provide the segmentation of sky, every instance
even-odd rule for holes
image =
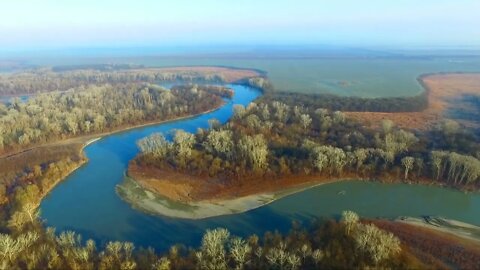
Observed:
[[[88,47],[169,46],[183,46],[235,44],[259,44],[272,45],[319,44],[409,46],[480,46],[480,0],[362,0],[167,0],[136,0],[132,1],[116,0],[29,0],[0,0],[0,49]]]

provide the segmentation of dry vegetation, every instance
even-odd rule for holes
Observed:
[[[360,222],[358,215],[350,211],[344,211],[341,221],[314,222],[311,226],[303,227],[295,222],[289,233],[283,235],[277,232],[266,232],[263,238],[253,234],[246,238],[237,237],[224,228],[209,230],[203,235],[200,246],[193,248],[180,245],[172,246],[168,252],[155,253],[153,249],[136,248],[132,242],[110,242],[98,247],[93,240],[82,241],[81,236],[72,231],[62,232],[57,235],[53,228],[43,229],[35,218],[9,235],[0,233],[1,269],[151,269],[299,269],[423,269],[434,268],[422,262],[404,246],[396,236],[373,225]],[[33,211],[32,215],[39,215]]]
[[[473,168],[459,165],[479,161],[469,153],[461,153],[432,151],[412,134],[391,126],[383,126],[383,132],[364,129],[356,123],[345,119],[342,113],[304,108],[277,103],[260,103],[249,108],[237,108],[236,116],[228,128],[217,127],[216,131],[234,131],[227,150],[221,149],[223,137],[207,136],[213,132],[204,131],[194,139],[185,133],[174,146],[165,144],[171,154],[168,163],[155,167],[147,159],[137,164],[132,162],[128,172],[144,186],[175,200],[185,201],[242,196],[294,186],[315,180],[319,181],[356,175],[366,177],[391,175],[399,179],[428,177],[453,186],[469,185],[478,189],[478,165],[472,177],[458,183],[450,174],[437,172],[434,165],[436,160],[455,175],[466,174]],[[78,137],[68,141],[21,150],[0,159],[0,179],[6,188],[3,202],[14,202],[2,211],[4,227],[7,219],[10,235],[0,234],[5,239],[21,238],[24,233],[33,229],[38,235],[25,250],[31,255],[37,247],[43,260],[36,261],[19,253],[4,262],[4,266],[40,268],[52,265],[56,268],[95,268],[116,269],[127,265],[140,268],[145,265],[166,264],[175,269],[195,268],[214,261],[221,268],[242,266],[246,261],[237,259],[238,251],[228,256],[224,249],[229,238],[227,231],[207,232],[202,247],[195,253],[171,254],[161,258],[154,254],[137,254],[131,258],[132,243],[110,242],[104,253],[97,253],[93,242],[88,242],[86,247],[75,240],[66,249],[63,239],[41,229],[36,220],[25,219],[25,213],[32,210],[25,206],[35,203],[52,187],[85,160],[80,151],[87,137]],[[353,229],[348,229],[349,221],[327,223],[319,229],[308,233],[293,231],[288,237],[266,235],[262,252],[254,236],[246,242],[230,239],[246,251],[244,257],[249,259],[251,269],[287,267],[287,261],[280,260],[277,254],[288,255],[288,264],[308,269],[361,267],[424,268],[423,262],[436,269],[449,267],[478,268],[479,248],[462,240],[426,229],[385,221],[373,221],[378,228],[359,223],[356,216]],[[347,113],[351,118],[379,125],[384,118],[392,119],[399,127],[425,129],[443,118],[443,112],[453,106],[451,100],[459,94],[480,94],[480,75],[468,74],[430,75],[422,79],[429,90],[429,108],[422,112],[402,113]],[[185,75],[212,77],[218,76],[228,83],[259,75],[256,71],[231,69],[220,67],[181,67],[160,69],[167,73],[179,72]],[[220,260],[216,260],[218,254],[206,254],[209,236],[217,233],[228,235],[216,246],[221,252]],[[46,261],[47,251],[61,254],[57,262]],[[389,245],[372,245],[367,241],[372,235]],[[70,254],[80,254],[80,250],[89,254],[87,260],[81,260]],[[124,257],[114,253],[118,246],[126,251]],[[377,247],[392,247],[396,248],[387,253]],[[184,173],[193,167],[197,174]],[[382,231],[392,231],[396,237]],[[449,160],[456,160],[455,166]],[[256,153],[252,150],[264,149]]]
[[[389,113],[377,112],[346,112],[347,116],[370,126],[376,126],[383,120],[388,119],[394,121],[399,127],[410,129],[426,130],[438,124],[441,120],[445,118],[445,111],[459,109],[465,106],[464,102],[457,98],[463,95],[480,95],[480,74],[435,74],[423,76],[419,79],[422,84],[428,91],[428,108],[423,111],[419,112]],[[468,126],[478,126],[478,121],[461,121]]]
[[[403,223],[384,220],[373,220],[372,223],[384,230],[389,231],[396,235],[406,245],[410,248],[411,252],[424,261],[432,265],[441,266],[454,265],[461,269],[478,269],[480,260],[480,245],[476,242],[450,234],[436,231],[431,229]]]
[[[364,127],[355,121],[346,119],[342,112],[333,112],[323,109],[313,109],[273,101],[252,103],[246,108],[237,104],[233,118],[224,126],[212,126],[211,130],[201,130],[196,134],[178,131],[169,143],[162,134],[154,134],[138,142],[142,152],[130,163],[128,174],[146,188],[174,200],[186,202],[213,201],[277,191],[302,185],[349,178],[379,179],[397,181],[420,182],[450,186],[462,189],[477,190],[480,182],[480,161],[477,156],[478,144],[476,140],[450,132],[450,128],[438,131],[435,138],[426,133],[414,134],[394,126],[391,121],[383,122],[381,131]]]
[[[205,176],[194,176],[172,170],[161,170],[157,168],[147,167],[139,167],[135,164],[130,164],[128,172],[129,176],[131,177],[144,188],[174,201],[185,202],[212,201],[219,201],[243,197],[256,194],[281,192],[286,190],[307,187],[317,184],[333,182],[338,180],[316,175],[292,175],[275,178],[275,181],[263,181],[264,179],[257,177],[243,178],[241,182],[225,183],[216,179]]]

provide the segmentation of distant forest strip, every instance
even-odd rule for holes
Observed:
[[[334,111],[357,112],[416,112],[424,110],[428,107],[428,98],[426,92],[415,96],[409,97],[374,98],[346,97],[329,94],[303,94],[284,92],[271,92],[273,93],[268,93],[262,98],[268,100],[275,100],[287,103],[302,105],[306,107],[312,107],[323,108]]]
[[[274,90],[274,86],[265,78],[258,77],[245,80],[245,83],[263,90],[264,94],[261,100],[266,102],[277,101],[289,104],[294,104],[314,109],[321,108],[327,109],[333,111],[356,112],[417,112],[425,110],[428,106],[428,90],[421,80],[420,76],[418,80],[426,90],[417,96],[405,97],[366,98],[351,96],[340,96],[332,94],[309,94],[289,92],[279,91]]]
[[[35,94],[48,92],[61,91],[66,91],[73,88],[78,90],[89,85],[95,85],[135,83],[148,83],[171,82],[179,81],[184,83],[189,82],[207,82],[214,83],[233,82],[248,77],[258,76],[259,72],[254,70],[244,69],[232,69],[224,67],[206,67],[202,66],[186,67],[156,68],[134,68],[137,66],[121,65],[95,65],[93,66],[84,66],[90,69],[76,69],[72,67],[42,68],[10,74],[4,74],[0,75],[0,96]]]

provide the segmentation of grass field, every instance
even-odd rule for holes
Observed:
[[[447,59],[430,59],[426,60],[418,59],[287,59],[243,60],[237,59],[193,60],[182,62],[177,60],[161,61],[155,63],[168,65],[179,64],[183,65],[188,63],[199,64],[203,63],[255,68],[266,71],[277,90],[305,93],[328,93],[346,96],[373,97],[413,96],[424,90],[417,81],[418,76],[427,73],[464,71],[480,71],[480,59],[467,62],[452,62]]]
[[[234,54],[204,55],[150,56],[108,57],[104,56],[90,57],[67,57],[51,59],[35,59],[29,62],[34,65],[53,65],[91,64],[102,63],[135,64],[160,67],[198,65],[215,65],[257,69],[265,71],[277,90],[304,93],[328,93],[346,96],[373,97],[413,96],[424,90],[417,81],[418,76],[427,73],[450,72],[480,72],[480,57],[472,57],[440,55],[436,56],[406,55],[364,55],[360,53],[344,55],[327,56],[323,55],[311,55],[307,56],[295,51],[286,55],[273,53],[264,55],[255,53],[238,55]]]

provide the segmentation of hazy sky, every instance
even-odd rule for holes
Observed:
[[[296,44],[302,43],[313,44],[385,45],[480,45],[480,0],[326,0],[167,0],[136,0],[132,1],[112,0],[42,0],[0,0],[0,48],[57,47],[110,46],[138,46],[221,44]]]

